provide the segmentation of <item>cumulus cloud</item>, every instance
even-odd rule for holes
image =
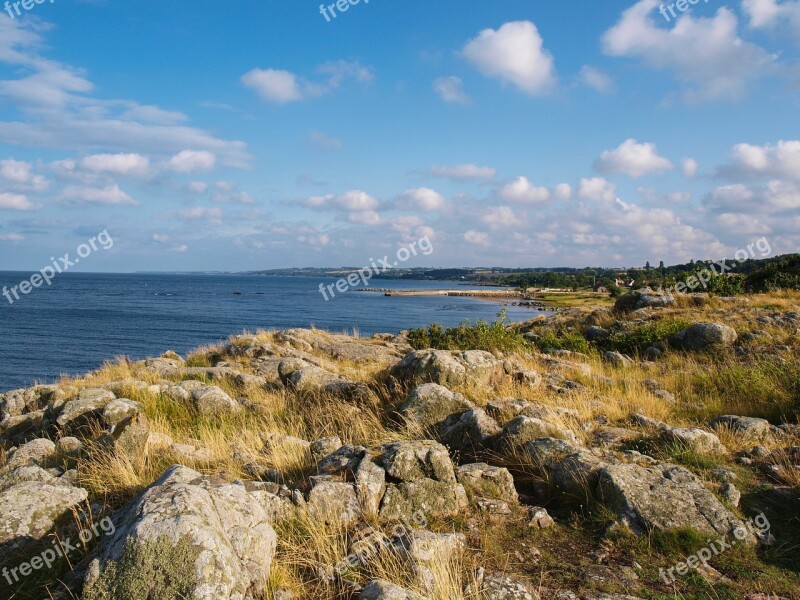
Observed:
[[[39,207],[31,202],[25,195],[7,192],[0,193],[0,210],[29,211],[35,210]]]
[[[305,205],[312,208],[324,210],[341,210],[349,212],[373,210],[377,208],[379,204],[378,200],[369,194],[361,190],[351,190],[342,194],[336,195],[313,196],[302,203]]]
[[[222,210],[219,208],[193,207],[191,208],[183,209],[177,212],[178,217],[185,220],[207,220],[214,223],[220,223],[222,218]]]
[[[597,68],[585,64],[581,69],[577,78],[578,82],[582,85],[592,88],[603,94],[609,94],[615,90],[615,84],[613,79],[605,72]]]
[[[207,151],[187,150],[183,150],[170,158],[166,165],[169,170],[183,174],[210,170],[216,165],[216,156],[212,153]]]
[[[485,214],[480,219],[493,230],[510,228],[524,224],[525,220],[522,215],[516,214],[509,206],[498,206],[492,208]]]
[[[795,211],[800,209],[800,187],[797,183],[778,180],[770,180],[765,186],[749,186],[739,183],[717,187],[704,201],[706,205],[718,211],[757,214],[768,214],[774,212]]]
[[[161,244],[165,243],[169,241],[169,236],[164,234],[153,233],[151,237],[152,241],[156,243]]]
[[[432,174],[438,177],[444,177],[456,180],[463,180],[484,179],[493,178],[496,174],[496,169],[492,167],[479,166],[474,164],[462,164],[464,165],[446,166],[433,166],[430,170]]]
[[[615,149],[604,151],[596,162],[595,167],[603,173],[622,173],[634,177],[640,177],[652,173],[668,170],[673,168],[672,162],[659,155],[654,144],[650,143],[639,143],[634,139],[628,139]]]
[[[624,12],[619,21],[602,36],[603,51],[610,56],[634,58],[655,69],[670,72],[684,87],[682,95],[683,100],[690,103],[722,99],[734,99],[742,96],[750,83],[773,66],[777,58],[758,46],[743,40],[738,34],[738,19],[732,11],[724,7],[718,9],[715,16],[710,18],[695,17],[686,12],[669,28],[657,25],[652,14],[660,4],[660,0],[641,0]]]
[[[731,155],[732,167],[725,170],[747,175],[767,176],[785,178],[800,181],[800,140],[780,141],[776,144],[760,146],[743,143],[737,144],[733,149]]]
[[[273,103],[284,104],[320,96],[339,89],[344,81],[351,80],[361,83],[370,82],[374,77],[371,70],[357,62],[341,60],[323,63],[316,70],[324,79],[316,82],[305,79],[290,71],[270,68],[265,69],[255,68],[241,76],[242,83],[247,87],[255,91],[264,101]]]
[[[486,29],[480,32],[477,37],[469,41],[462,50],[463,57],[487,77],[496,78],[513,85],[529,95],[540,95],[551,91],[556,82],[554,60],[552,56],[543,46],[543,40],[536,25],[529,21],[517,21],[504,24],[498,30]]]
[[[215,192],[210,199],[215,202],[227,204],[238,204],[251,205],[256,203],[255,199],[246,192],[239,189],[238,183],[229,181],[219,181],[215,183]]]
[[[24,240],[26,238],[24,236],[18,233],[12,232],[13,233],[0,234],[0,241],[4,241],[9,242],[16,243]]]
[[[796,35],[800,35],[800,0],[742,0],[742,10],[748,17],[750,26],[754,28],[773,28],[777,26],[788,26],[790,31]]]
[[[425,187],[405,191],[401,196],[400,201],[402,206],[418,209],[427,212],[440,211],[445,208],[446,204],[444,197],[436,191],[430,188],[423,188]]]
[[[691,158],[687,158],[682,161],[682,171],[684,177],[690,179],[695,177],[699,168],[699,165],[697,161]]]
[[[579,183],[578,196],[583,199],[599,201],[612,201],[616,199],[616,185],[601,177],[596,177],[592,178],[582,178]]]
[[[113,184],[100,188],[96,188],[84,186],[66,186],[62,191],[61,198],[66,204],[71,205],[89,204],[113,206],[139,206],[139,203],[121,189],[117,184]]]
[[[10,159],[0,160],[0,178],[3,184],[16,190],[38,192],[44,191],[48,188],[49,183],[44,176],[34,174],[33,166],[30,162],[14,160]]]
[[[470,98],[465,92],[463,88],[463,82],[461,78],[454,76],[449,76],[445,77],[440,77],[435,80],[433,86],[434,90],[444,102],[466,104],[470,102]]]
[[[556,198],[563,200],[567,200],[571,199],[572,195],[572,186],[566,183],[561,183],[556,186],[554,190],[554,194]]]
[[[536,186],[524,176],[521,176],[501,188],[498,194],[500,198],[509,202],[532,205],[538,205],[546,203],[551,197],[550,191],[546,188]]]
[[[83,157],[80,161],[80,166],[84,169],[96,173],[106,173],[116,175],[143,175],[147,173],[150,165],[149,158],[136,153],[118,153],[116,154],[96,154]]]

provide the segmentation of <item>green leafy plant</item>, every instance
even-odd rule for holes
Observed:
[[[444,328],[437,324],[432,324],[427,328],[414,329],[409,332],[408,337],[410,345],[416,349],[432,348],[446,350],[478,350],[507,352],[522,349],[526,344],[525,339],[518,333],[509,328],[505,308],[497,314],[497,320],[492,323],[480,320],[473,324],[468,320],[454,328]]]

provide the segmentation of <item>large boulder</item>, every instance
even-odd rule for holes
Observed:
[[[698,351],[713,347],[721,347],[733,345],[738,340],[738,335],[735,329],[726,325],[717,323],[698,323],[681,332],[676,334],[670,338],[670,344],[677,348],[690,351]]]
[[[716,435],[699,428],[672,428],[664,431],[663,436],[668,440],[694,452],[701,454],[714,454],[723,455],[728,453],[727,449]]]
[[[91,421],[99,421],[106,406],[116,398],[113,392],[99,388],[83,388],[78,394],[77,398],[66,402],[56,421],[58,425],[66,430],[76,431]]]
[[[679,466],[665,464],[647,468],[632,464],[615,464],[606,467],[600,471],[597,489],[598,496],[603,503],[618,512],[621,521],[637,534],[655,530],[667,530],[687,527],[705,534],[729,535],[739,528],[745,528],[744,523],[734,515],[688,470]]]
[[[439,440],[452,450],[467,455],[474,455],[492,446],[495,439],[502,429],[483,409],[476,408],[459,415],[453,415],[441,423],[438,434]]]
[[[361,591],[361,600],[427,600],[427,598],[407,589],[401,587],[385,580],[378,580],[369,581]]]
[[[715,418],[710,422],[710,426],[715,429],[728,429],[734,433],[750,441],[762,441],[770,435],[775,428],[767,420],[759,418],[734,415],[724,415]]]
[[[309,494],[308,503],[309,512],[312,517],[329,523],[349,525],[359,522],[361,515],[361,506],[354,485],[335,481],[321,481],[314,486]]]
[[[645,308],[653,308],[669,306],[675,303],[674,296],[656,291],[649,288],[642,289],[633,291],[620,297],[615,303],[615,310],[619,312],[629,312]]]
[[[216,416],[238,413],[242,411],[242,406],[220,388],[216,386],[205,386],[192,392],[192,398],[198,411],[201,415],[213,417]]]
[[[30,544],[40,540],[53,531],[57,525],[65,524],[72,518],[73,510],[86,501],[88,497],[86,490],[66,485],[59,485],[54,482],[24,481],[0,492],[0,550],[5,555],[20,551]]]
[[[467,411],[475,406],[461,394],[455,393],[440,385],[433,383],[427,383],[416,387],[412,390],[405,402],[401,405],[398,411],[407,421],[425,429],[439,423],[451,415]]]
[[[518,502],[518,494],[515,488],[513,477],[507,469],[499,467],[491,466],[485,463],[473,463],[460,466],[456,471],[457,479],[464,487],[468,495],[472,498],[478,497],[501,500],[513,503]]]
[[[455,352],[439,350],[419,350],[408,354],[392,368],[391,375],[399,381],[409,384],[432,382],[444,386],[473,385],[488,385],[501,379],[505,373],[503,362],[495,358],[492,354],[482,351]]]
[[[535,417],[530,417],[520,415],[508,423],[499,435],[495,444],[495,449],[500,452],[509,452],[524,446],[529,442],[540,438],[551,437],[561,438],[577,444],[578,440],[573,432],[568,429]]]
[[[11,470],[25,466],[33,466],[48,467],[56,455],[56,446],[50,439],[35,439],[13,450],[9,453],[5,468]]]
[[[276,535],[271,526],[275,497],[265,492],[249,492],[244,485],[232,484],[206,477],[186,467],[173,466],[114,518],[116,529],[113,535],[104,539],[99,554],[90,567],[86,579],[84,597],[89,600],[105,598],[185,597],[201,600],[232,599],[242,600],[262,597],[276,547]]]

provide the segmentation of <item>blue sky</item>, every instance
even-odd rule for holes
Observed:
[[[800,0],[701,0],[666,21],[656,0],[455,2],[363,0],[328,22],[316,2],[266,0],[236,3],[49,0],[0,14],[0,269],[38,269],[106,229],[115,245],[81,262],[85,271],[180,270],[245,270],[291,266],[361,265],[427,235],[436,251],[409,264],[427,266],[623,266],[728,256],[765,235],[775,253],[796,251],[800,226]]]

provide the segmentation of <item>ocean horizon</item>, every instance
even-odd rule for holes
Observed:
[[[0,392],[58,380],[61,375],[79,375],[97,368],[121,355],[134,359],[158,355],[169,349],[184,354],[200,346],[216,343],[246,331],[314,327],[334,332],[369,336],[375,333],[394,333],[434,322],[451,327],[467,319],[492,321],[504,306],[510,320],[524,320],[541,313],[537,310],[484,299],[442,296],[387,297],[382,294],[351,290],[326,301],[319,292],[319,284],[335,284],[336,279],[295,276],[281,277],[255,274],[153,273],[65,273],[57,276],[50,286],[39,286],[12,303],[0,296],[0,335],[6,343],[0,345]],[[372,288],[403,289],[482,289],[454,282],[387,279],[373,282]],[[31,273],[0,270],[0,289],[17,285]]]

